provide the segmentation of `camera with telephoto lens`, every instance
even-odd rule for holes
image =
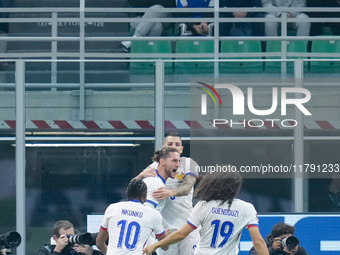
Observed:
[[[22,239],[20,234],[19,233],[14,231],[11,231],[4,234],[0,234],[0,249],[5,248],[14,248],[18,247],[21,243]]]
[[[93,238],[91,233],[85,232],[87,233],[81,233],[73,235],[67,235],[69,245],[80,244],[93,245]]]
[[[292,236],[288,236],[290,237],[286,237],[281,240],[282,246],[283,248],[287,248],[288,250],[292,250],[299,244],[299,240],[296,237]]]

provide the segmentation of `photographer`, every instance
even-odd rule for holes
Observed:
[[[272,228],[272,232],[265,239],[268,249],[270,255],[308,255],[304,248],[300,246],[297,238],[293,236],[295,231],[295,227],[284,223],[278,223]],[[248,255],[257,255],[256,250],[252,247]],[[285,239],[289,237],[291,239]]]
[[[82,244],[72,244],[74,245],[69,244],[69,236],[74,236],[75,234],[73,225],[70,221],[62,220],[57,222],[56,222],[53,228],[53,236],[51,237],[50,244],[45,245],[39,249],[36,255],[72,255],[76,254],[81,255],[103,255],[100,251],[93,250],[91,246]]]

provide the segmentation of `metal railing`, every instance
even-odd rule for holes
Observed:
[[[152,10],[145,8],[86,8],[84,1],[80,1],[80,8],[4,8],[0,9],[0,13],[5,13],[9,14],[9,18],[0,18],[0,23],[23,23],[46,24],[51,27],[50,36],[11,36],[10,32],[7,36],[0,36],[0,42],[51,42],[51,51],[47,52],[5,52],[1,53],[1,58],[49,58],[53,59],[62,58],[77,58],[81,59],[90,58],[102,58],[151,57],[137,54],[127,53],[93,52],[86,51],[85,44],[88,42],[118,42],[126,40],[134,41],[135,40],[165,40],[169,41],[188,40],[211,40],[216,41],[214,54],[207,55],[216,59],[223,57],[236,57],[232,54],[220,53],[219,48],[219,42],[223,41],[246,40],[269,41],[290,41],[301,40],[305,41],[326,40],[340,40],[340,36],[324,36],[320,37],[298,36],[287,36],[287,27],[290,22],[340,22],[340,18],[310,18],[306,20],[287,17],[287,12],[340,12],[340,8],[240,8],[172,8],[156,9],[151,11],[158,12],[165,12],[174,14],[204,12],[212,14],[214,17],[192,18],[185,17],[183,18],[176,17],[168,18],[155,18],[151,19],[134,17],[86,17],[87,14],[104,13],[114,14],[115,13],[141,13]],[[214,36],[210,37],[204,36],[191,36],[187,37],[181,36],[142,37],[120,36],[87,36],[85,28],[88,24],[99,23],[124,23],[137,22],[139,21],[162,22],[176,23],[183,22],[211,22],[215,23]],[[281,23],[281,36],[219,36],[219,23],[230,22],[236,23],[243,22],[259,22],[263,23],[267,21],[266,17],[260,18],[224,18],[218,16],[222,13],[238,11],[255,12],[264,12],[278,10],[283,12],[281,17],[270,20]],[[71,36],[58,36],[58,25],[64,22],[79,25],[79,32]],[[74,42],[79,43],[79,50],[68,52],[58,50],[57,45],[61,42]],[[48,17],[11,17],[11,14],[19,14],[41,14],[48,15]],[[281,56],[284,58],[289,55],[284,48],[281,54],[263,52],[261,56]],[[179,54],[174,53],[161,55],[161,57],[193,57],[189,54]],[[308,53],[302,56],[315,57],[320,56],[313,53]],[[60,14],[73,15],[77,17],[60,17]],[[340,54],[332,54],[333,57],[340,57]]]
[[[86,22],[112,22],[116,23],[137,21],[136,18],[87,18],[85,13],[108,12],[138,12],[145,11],[149,9],[142,9],[120,8],[109,10],[105,8],[85,8],[83,0],[79,8],[2,8],[0,12],[13,13],[50,13],[50,18],[1,18],[0,22],[7,23],[47,22],[51,24],[51,36],[13,37],[9,36],[0,37],[0,41],[11,43],[20,41],[51,42],[51,52],[1,53],[1,58],[15,62],[16,83],[7,85],[12,88],[16,85],[16,170],[16,213],[17,230],[21,233],[26,233],[25,222],[25,124],[25,88],[31,86],[58,86],[57,78],[53,78],[50,84],[37,85],[31,84],[26,84],[24,80],[25,74],[25,60],[17,60],[17,58],[32,58],[36,59],[47,58],[53,60],[52,71],[57,72],[56,65],[59,58],[80,59],[80,82],[76,84],[69,84],[70,88],[79,89],[80,93],[79,107],[80,111],[80,119],[84,118],[85,106],[85,88],[96,85],[84,83],[85,72],[84,63],[89,58],[101,58],[110,59],[140,57],[147,57],[142,55],[121,53],[97,53],[85,52],[85,42],[92,42],[132,40],[169,40],[173,41],[182,40],[215,40],[215,53],[207,55],[215,62],[215,73],[218,73],[218,62],[231,60],[220,60],[221,57],[237,57],[241,54],[222,54],[219,50],[219,42],[225,40],[259,40],[263,41],[276,40],[283,42],[291,40],[340,40],[340,36],[306,37],[291,37],[286,34],[287,23],[297,21],[286,17],[286,13],[276,20],[281,23],[283,34],[277,37],[219,37],[218,26],[215,26],[215,35],[211,37],[182,37],[178,36],[134,38],[126,36],[118,37],[87,37],[85,31]],[[156,66],[155,93],[155,123],[159,123],[155,127],[155,147],[161,147],[164,134],[164,100],[164,62],[175,60],[158,60],[154,62]],[[174,13],[203,11],[213,13],[215,17],[209,18],[182,18],[180,22],[194,22],[198,21],[217,22],[265,22],[266,18],[247,18],[243,19],[223,18],[218,17],[220,12],[240,10],[237,8],[232,8],[225,10],[216,7],[212,9],[198,9],[193,10],[171,9],[161,10]],[[282,137],[282,140],[287,139],[294,140],[294,164],[298,165],[303,164],[303,145],[304,139],[314,139],[304,137],[302,128],[294,130],[294,137]],[[295,212],[303,211],[304,188],[302,179],[296,178],[294,182],[294,196]],[[58,22],[79,22],[79,35],[62,37],[58,35]],[[78,42],[81,50],[74,52],[59,52],[57,46],[59,42]],[[294,60],[296,64],[295,74],[296,86],[300,88],[303,74],[303,60]],[[283,46],[283,51],[278,55],[266,53],[259,55],[246,54],[248,56],[279,56],[284,59],[289,55]],[[157,18],[149,21],[160,22],[178,22],[179,18]],[[307,21],[316,22],[326,21],[331,22],[340,22],[340,18],[333,19],[311,18]],[[70,18],[58,17],[60,12],[69,13],[78,13],[79,17]],[[23,235],[23,244],[17,249],[18,254],[25,254],[25,235]],[[329,55],[321,54],[306,53],[300,57],[323,57]],[[170,54],[163,57],[192,57],[192,54]],[[316,7],[313,11],[340,11],[340,8],[331,8],[327,10]],[[269,9],[242,8],[242,10],[249,11],[262,12]],[[308,8],[299,8],[300,11],[312,11]],[[332,57],[340,57],[340,54],[332,54]],[[282,8],[282,11],[288,11],[293,9]],[[118,83],[111,86],[119,86]],[[146,61],[144,60],[132,60],[136,61]]]

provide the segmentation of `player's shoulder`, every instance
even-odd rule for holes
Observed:
[[[122,202],[113,203],[108,206],[106,210],[106,212],[113,212],[118,209],[124,207],[127,203],[129,201],[120,201]]]
[[[153,161],[150,165],[152,167],[156,169],[158,167],[159,163],[157,161]]]
[[[190,173],[195,174],[193,175],[198,176],[198,168],[199,168],[197,163],[192,158],[188,157],[181,157],[180,160],[180,165],[179,170],[180,170],[187,174]]]
[[[120,211],[121,209],[134,210],[145,211],[145,208],[149,208],[140,202],[141,201],[135,200],[131,200],[129,201],[125,201],[117,203],[116,207],[113,208],[113,210],[117,210]]]
[[[143,209],[145,212],[149,212],[151,214],[159,214],[160,216],[160,213],[156,210],[155,209],[155,208],[150,207],[144,204],[143,205]]]
[[[197,164],[196,161],[189,157],[182,156],[179,158],[181,159],[179,160],[184,162]]]
[[[148,176],[150,177],[146,177],[142,179],[145,183],[148,182],[153,181],[158,178],[156,177],[158,176]]]
[[[154,183],[159,183],[161,181],[159,177],[157,176],[151,176],[143,178],[143,180],[147,185],[156,184]]]
[[[131,201],[121,201],[119,202],[110,204],[108,207],[109,208],[115,208],[125,206],[131,203],[129,202]]]
[[[196,210],[203,210],[207,209],[212,208],[219,205],[218,201],[215,200],[209,201],[208,202],[203,200],[201,200],[197,202],[195,206]]]
[[[235,198],[232,203],[234,205],[232,206],[236,206],[246,209],[244,210],[251,209],[255,209],[253,204],[249,202],[245,201],[241,199]]]
[[[163,218],[162,217],[159,211],[154,208],[152,208],[148,206],[143,205],[143,211],[147,214],[152,216],[151,219],[159,218]]]

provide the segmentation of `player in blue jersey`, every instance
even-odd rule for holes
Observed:
[[[175,243],[183,239],[195,229],[199,226],[203,227],[200,229],[201,237],[195,255],[226,255],[224,254],[233,255],[238,254],[239,250],[238,247],[242,230],[246,227],[249,231],[255,248],[259,255],[267,255],[269,254],[265,243],[259,231],[257,214],[253,205],[244,201],[234,198],[240,189],[242,182],[242,178],[238,173],[231,172],[229,173],[218,173],[205,175],[199,184],[195,192],[201,199],[194,208],[187,222],[182,228],[166,237],[166,238],[145,248],[143,252],[148,255],[160,247]]]
[[[127,193],[129,201],[112,204],[106,209],[102,224],[97,237],[96,242],[97,247],[105,254],[110,255],[132,255],[136,254],[140,255],[146,243],[152,232],[154,232],[158,240],[162,239],[167,235],[169,231],[165,231],[162,224],[162,218],[159,212],[143,204],[146,200],[147,192],[147,186],[143,181],[134,179],[128,184]],[[108,245],[106,245],[106,240],[109,239]]]

